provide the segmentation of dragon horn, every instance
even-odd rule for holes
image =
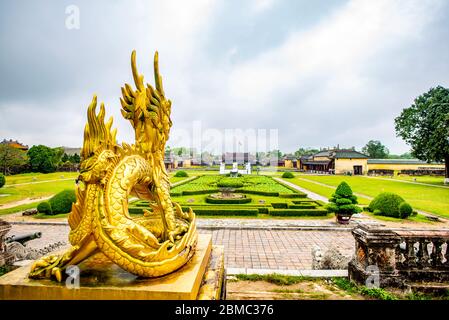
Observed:
[[[136,65],[136,51],[134,50],[132,51],[131,60],[131,64],[134,81],[137,89],[140,91],[144,90],[143,79],[143,75],[139,75]]]
[[[162,78],[159,71],[158,55],[158,51],[156,51],[154,57],[154,72],[155,80],[156,90],[160,92],[162,96],[165,96],[162,83]]]

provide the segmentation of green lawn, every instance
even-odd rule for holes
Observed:
[[[414,182],[430,184],[442,186],[444,186],[444,177],[440,176],[416,176],[400,175],[392,178],[391,180],[398,180]]]
[[[65,189],[74,189],[75,184],[74,180],[57,180],[49,182],[44,182],[12,186],[5,185],[3,188],[0,188],[0,204],[5,204],[28,198],[42,197],[46,196],[50,196],[61,191]]]
[[[40,173],[29,173],[6,176],[6,185],[15,184],[19,184],[33,182],[45,181],[52,180],[71,179],[75,179],[80,174],[77,172],[57,172],[51,173],[46,174]]]
[[[73,189],[75,185],[74,181],[79,173],[73,172],[57,172],[48,174],[36,173],[31,173],[8,176],[6,176],[6,183],[4,187],[0,188],[0,205],[18,201],[29,198],[34,198],[51,196],[65,189]],[[4,209],[0,209],[0,214],[5,214],[12,213],[35,207],[40,201],[39,199],[35,202]],[[183,177],[173,177],[174,172],[169,173],[171,183],[176,183],[193,176],[201,174],[201,171],[192,171],[187,178]]]
[[[336,187],[340,182],[345,181],[351,186],[354,192],[373,197],[382,192],[392,192],[400,195],[416,209],[440,215],[444,217],[449,217],[449,189],[402,182],[379,179],[375,179],[361,176],[344,176],[334,175],[324,176],[302,175],[288,180],[291,182],[327,197],[333,192],[330,188],[323,186],[317,185],[310,181],[320,182],[330,186]],[[361,203],[370,203],[360,197]]]

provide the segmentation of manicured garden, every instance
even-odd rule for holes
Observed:
[[[360,205],[368,205],[372,198],[376,197],[379,193],[386,192],[396,193],[400,196],[415,209],[443,216],[444,217],[449,217],[449,188],[445,188],[402,182],[358,176],[322,175],[299,175],[293,179],[289,179],[290,182],[326,197],[331,197],[334,192],[336,187],[343,181],[347,182],[358,196]],[[317,182],[323,184],[325,185],[317,184]]]
[[[172,200],[180,204],[183,210],[193,209],[198,216],[273,216],[277,217],[326,216],[328,212],[323,203],[309,199],[301,192],[282,184],[267,176],[255,175],[247,175],[239,177],[231,177],[216,175],[204,175],[172,188],[171,193]],[[129,212],[135,214],[142,214],[144,209],[148,210],[148,201],[138,201],[130,204]],[[223,198],[219,197],[223,193],[227,194]]]

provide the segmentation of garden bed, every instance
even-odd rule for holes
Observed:
[[[233,178],[217,175],[206,175],[174,187],[171,191],[172,200],[180,204],[183,211],[187,211],[190,207],[198,216],[247,216],[268,215],[275,217],[302,217],[306,216],[317,217],[327,216],[327,210],[323,202],[308,199],[305,194],[280,183],[268,176],[250,175]],[[218,199],[211,196],[218,191],[224,186],[232,186],[234,194],[243,194],[243,197],[232,199]],[[151,211],[148,201],[138,201],[130,204],[129,212],[133,214],[143,214],[144,210]]]

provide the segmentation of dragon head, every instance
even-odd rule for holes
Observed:
[[[171,111],[171,101],[166,99],[162,83],[162,78],[159,72],[158,59],[158,52],[155,53],[154,60],[154,64],[155,88],[148,84],[144,85],[144,77],[138,73],[136,65],[136,52],[133,51],[131,57],[131,64],[134,81],[136,87],[136,91],[128,84],[121,88],[122,92],[122,97],[120,100],[122,107],[121,111],[124,118],[130,121],[135,131],[136,147],[140,150],[143,155],[148,156],[155,154],[163,157],[166,142],[169,136],[169,132],[172,124],[170,117]]]

